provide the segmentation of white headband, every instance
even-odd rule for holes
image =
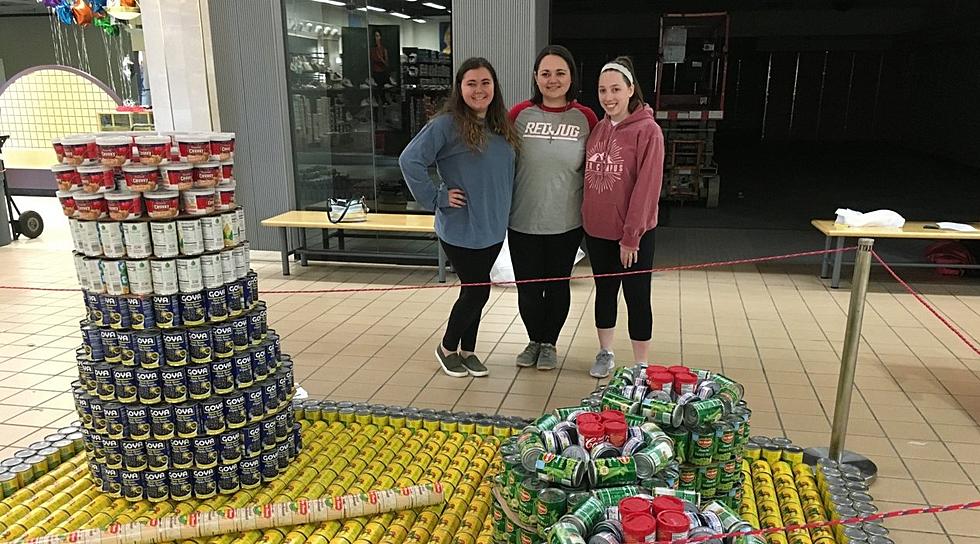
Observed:
[[[611,62],[604,65],[600,73],[604,72],[608,70],[614,70],[622,73],[631,86],[633,84],[633,77],[628,68],[623,65],[615,62]]]

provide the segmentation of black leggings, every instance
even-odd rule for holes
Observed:
[[[574,260],[583,236],[581,227],[564,233],[551,235],[527,234],[509,230],[509,244],[516,280],[564,277],[569,276],[574,265]],[[568,314],[570,303],[570,288],[568,280],[550,282],[538,282],[517,285],[519,311],[530,341],[555,345]]]
[[[472,249],[455,246],[439,240],[453,268],[463,285],[460,290],[459,296],[452,309],[442,343],[444,348],[450,351],[475,351],[476,342],[482,310],[489,299],[491,290],[490,286],[465,286],[469,283],[485,283],[490,281],[490,271],[502,246],[502,242],[486,248]]]
[[[646,341],[651,339],[653,322],[651,304],[651,290],[652,272],[595,279],[596,297],[594,306],[596,327],[600,329],[615,328],[617,318],[618,294],[621,284],[628,311],[628,325],[630,340]],[[592,268],[594,275],[628,271],[621,265],[619,241],[596,238],[586,235],[586,243]],[[644,233],[640,240],[637,261],[629,270],[647,270],[653,267],[655,239],[655,228]]]

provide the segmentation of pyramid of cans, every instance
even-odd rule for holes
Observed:
[[[753,528],[737,515],[742,493],[741,474],[742,455],[749,430],[750,411],[744,406],[742,386],[721,374],[679,366],[640,365],[619,369],[608,383],[583,400],[579,406],[559,408],[538,418],[519,435],[501,445],[502,470],[496,481],[495,526],[497,541],[509,542],[608,543],[668,540],[727,532],[747,532]],[[750,534],[738,542],[757,542]]]
[[[295,389],[291,359],[282,353],[278,336],[268,327],[266,305],[258,300],[258,275],[250,271],[243,210],[236,205],[233,172],[234,134],[144,135],[114,133],[110,135],[74,135],[54,141],[60,163],[53,168],[59,188],[58,196],[71,226],[77,273],[88,315],[81,323],[83,343],[77,354],[79,378],[72,392],[83,425],[91,472],[106,494],[132,500],[202,499],[256,485],[285,469],[300,450],[299,432],[290,403]]]
[[[803,450],[784,437],[769,438],[762,436],[752,436],[745,449],[745,456],[741,469],[744,475],[742,502],[740,506],[740,516],[755,529],[782,528],[871,515],[878,512],[865,480],[856,467],[824,458],[814,467],[803,463]],[[894,544],[879,521],[773,532],[766,535],[767,544],[824,544],[854,542],[873,544]]]

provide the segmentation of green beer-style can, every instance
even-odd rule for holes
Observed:
[[[566,493],[559,489],[553,488],[548,488],[541,491],[538,495],[536,507],[536,519],[538,530],[538,535],[543,538],[547,537],[549,528],[556,524],[561,517],[566,513],[567,498]]]
[[[582,534],[578,532],[578,528],[574,524],[566,522],[562,522],[553,526],[549,532],[547,540],[547,544],[585,544],[586,542]]]
[[[717,445],[714,428],[708,427],[699,427],[691,431],[690,436],[690,441],[688,445],[688,451],[685,461],[693,465],[700,466],[705,466],[711,464]]]
[[[578,487],[582,483],[586,467],[586,462],[575,458],[565,457],[551,453],[545,453],[539,457],[535,465],[535,472],[539,479],[548,482],[555,484],[573,488]]]
[[[713,458],[714,461],[719,462],[725,461],[731,458],[735,447],[736,434],[734,426],[727,422],[721,421],[714,424],[713,427],[715,433],[716,449]]]
[[[642,400],[641,407],[641,412],[646,419],[662,427],[676,427],[680,425],[682,421],[682,412],[678,408],[676,403],[649,398]]]
[[[691,434],[689,430],[683,427],[675,428],[668,428],[663,432],[674,442],[674,455],[676,460],[682,463],[686,461],[689,450],[689,446]]]
[[[605,487],[621,485],[633,483],[637,482],[637,464],[634,457],[614,457],[610,458],[603,458],[592,461],[595,467],[595,474],[596,478],[595,485],[598,487]]]
[[[597,489],[590,491],[592,497],[600,501],[601,505],[605,508],[618,505],[621,500],[641,493],[640,486],[627,486]],[[570,505],[569,510],[574,510]]]
[[[684,409],[684,423],[689,427],[695,427],[709,425],[721,420],[724,415],[724,404],[719,398],[711,398],[711,399],[694,402],[687,404]]]
[[[604,409],[618,410],[628,415],[637,413],[639,409],[639,403],[619,394],[610,391],[603,395],[601,402],[601,408]]]

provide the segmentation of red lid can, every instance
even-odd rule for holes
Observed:
[[[658,514],[656,519],[657,523],[657,541],[670,541],[683,538],[687,538],[690,522],[688,518],[685,514],[672,511],[666,511]]]
[[[645,513],[638,513],[626,517],[622,522],[624,537],[624,544],[641,544],[654,541],[655,536],[657,533],[658,522],[652,515]]]
[[[585,412],[577,414],[576,419],[576,424],[579,425],[591,423],[596,424],[601,424],[602,420],[601,416],[597,413],[593,412]]]
[[[674,375],[674,391],[679,395],[686,393],[692,393],[696,384],[697,384],[698,379],[696,375],[687,371],[686,373],[678,373]]]
[[[604,423],[605,432],[610,443],[617,447],[622,447],[626,442],[628,435],[628,429],[625,422],[615,421],[608,421]]]
[[[665,372],[669,372],[668,367],[661,365],[648,365],[645,370],[645,371],[648,376],[655,373]]]
[[[676,497],[664,495],[653,498],[652,504],[653,512],[658,515],[663,512],[676,512],[684,514],[684,505],[682,500]]]
[[[690,372],[689,368],[683,365],[673,365],[669,367],[666,370],[673,374],[688,373]]]
[[[587,422],[578,425],[578,432],[582,446],[588,450],[590,450],[597,444],[605,441],[606,435],[604,427],[602,423]]]
[[[600,416],[604,424],[611,421],[616,421],[625,423],[625,415],[620,410],[615,410],[607,409],[600,412]]]
[[[650,501],[641,497],[627,497],[619,501],[618,507],[620,516],[620,519],[624,519],[630,516],[630,515],[644,513],[649,514],[651,511],[651,505]]]
[[[674,375],[668,372],[657,372],[659,373],[647,374],[647,383],[650,390],[661,390],[669,393],[672,390],[674,381]]]

